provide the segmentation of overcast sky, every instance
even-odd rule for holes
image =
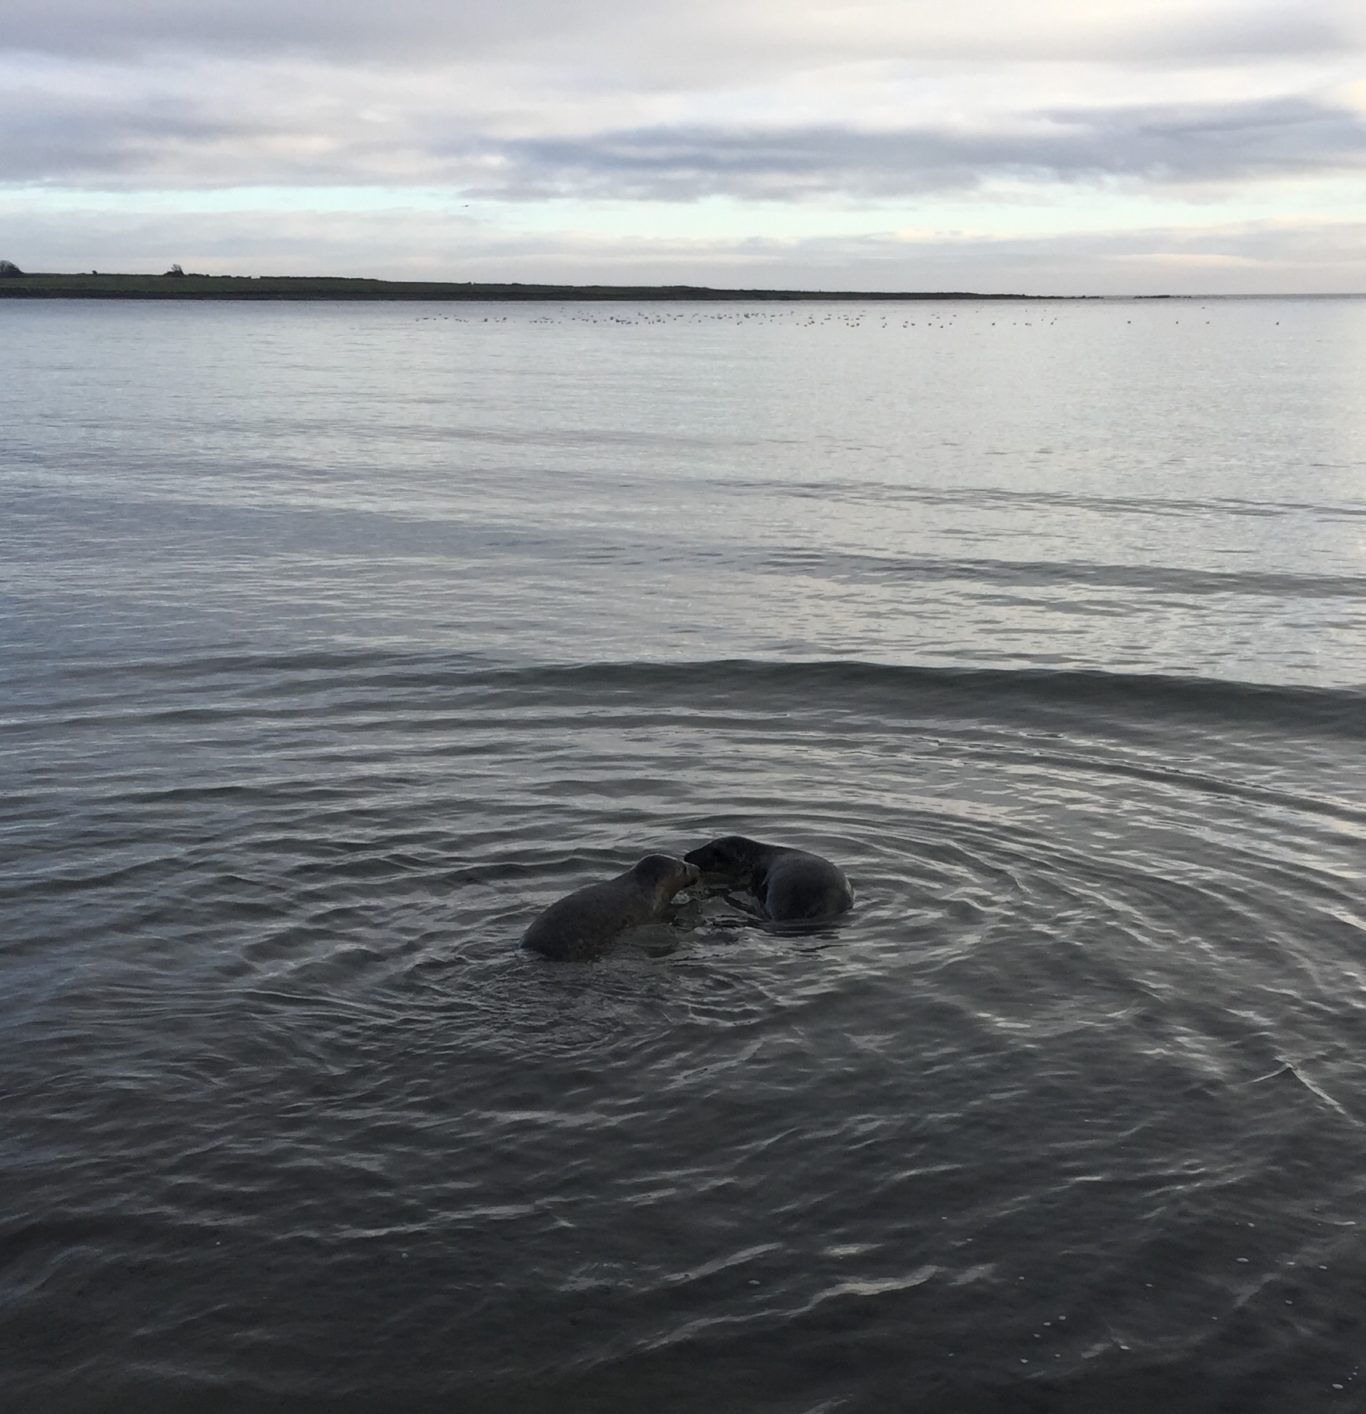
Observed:
[[[28,270],[164,270],[171,262],[209,273],[357,274],[404,278],[690,283],[724,286],[1103,293],[1366,292],[1366,0],[790,0],[457,0],[436,11],[420,0],[6,0],[0,32],[0,255]]]

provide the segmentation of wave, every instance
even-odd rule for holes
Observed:
[[[939,582],[970,581],[993,585],[1039,585],[1098,586],[1183,595],[1237,594],[1276,597],[1291,601],[1320,598],[1360,598],[1366,595],[1366,576],[1203,570],[1157,565],[1131,565],[1078,561],[1014,561],[891,556],[795,547],[769,555],[765,567],[809,573],[819,577],[845,580],[902,579]]]
[[[603,664],[518,670],[492,676],[506,682],[561,683],[583,696],[606,690],[666,689],[693,698],[779,697],[793,706],[810,704],[818,695],[823,704],[865,705],[884,715],[928,716],[940,713],[993,715],[1005,709],[1066,716],[1208,720],[1230,725],[1259,725],[1330,734],[1357,740],[1366,737],[1366,689],[1270,685],[1193,676],[1129,674],[1074,669],[953,667],[884,664],[860,660],[774,661],[737,659],[683,664]]]
[[[913,665],[854,659],[777,660],[744,658],[679,661],[618,661],[512,664],[470,654],[365,650],[236,654],[67,665],[62,707],[115,709],[124,692],[144,700],[153,683],[162,693],[157,712],[232,715],[249,699],[305,699],[324,693],[333,707],[371,703],[377,693],[391,706],[403,691],[429,707],[434,699],[457,711],[521,706],[694,708],[795,713],[836,710],[886,721],[935,718],[1028,721],[1036,725],[1117,722],[1216,724],[1221,728],[1333,736],[1354,741],[1366,738],[1366,686],[1330,687],[1270,684],[1187,675],[1139,674],[1070,668]],[[235,703],[220,695],[230,686]]]
[[[1128,515],[1203,518],[1212,514],[1263,519],[1308,514],[1326,519],[1350,521],[1366,518],[1366,505],[1358,501],[1252,500],[1240,497],[1103,496],[1074,491],[1037,488],[1017,490],[989,484],[950,486],[842,476],[837,480],[714,479],[713,483],[729,489],[768,496],[782,495],[833,502],[886,505],[890,503],[959,507],[973,510],[1034,508],[1091,511],[1109,516]]]

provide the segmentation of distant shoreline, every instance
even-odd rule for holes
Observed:
[[[1149,294],[1061,295],[944,290],[926,291],[870,291],[743,288],[729,289],[688,285],[583,285],[507,282],[394,281],[360,277],[294,276],[213,276],[200,274],[56,273],[13,274],[0,271],[0,299],[116,299],[274,301],[611,302],[914,302],[935,301],[1104,303],[1108,302],[1366,298],[1362,293]]]
[[[1100,296],[1043,296],[952,291],[913,292],[821,291],[753,289],[719,289],[698,286],[586,285],[405,281],[335,277],[90,274],[27,274],[0,278],[0,299],[135,299],[308,301],[313,300],[460,301],[891,301],[970,300],[1019,301],[1051,299],[1094,300]]]

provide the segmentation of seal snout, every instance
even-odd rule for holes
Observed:
[[[653,854],[640,860],[632,872],[644,885],[666,889],[666,898],[700,880],[700,871],[696,865],[669,855]]]
[[[745,872],[751,864],[751,842],[739,836],[726,836],[713,840],[686,853],[683,857],[684,861],[696,866],[705,874],[717,874],[725,876],[736,876]]]

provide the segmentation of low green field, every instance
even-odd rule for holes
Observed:
[[[1025,298],[1021,296],[985,296],[956,292],[920,293],[822,292],[771,290],[723,290],[689,286],[590,286],[389,281],[365,278],[111,274],[27,274],[0,278],[0,298],[78,298],[328,300],[813,300],[825,299],[898,300],[958,298]]]

